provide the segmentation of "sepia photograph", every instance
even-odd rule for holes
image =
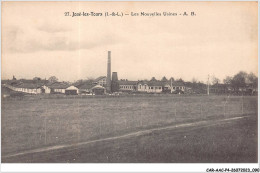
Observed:
[[[1,163],[171,163],[258,163],[258,1],[206,2],[96,2],[77,1],[65,2],[34,2],[2,1],[1,18],[2,45],[1,56]],[[258,168],[249,171],[257,172]]]

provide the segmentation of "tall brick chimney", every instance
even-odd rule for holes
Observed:
[[[108,51],[108,55],[107,70],[107,82],[106,80],[107,85],[106,89],[107,93],[110,93],[111,91],[111,51]]]

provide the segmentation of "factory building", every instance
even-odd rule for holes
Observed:
[[[119,85],[119,91],[126,92],[131,92],[136,91],[136,89],[137,81],[120,80],[118,81]]]
[[[58,82],[50,83],[46,80],[36,79],[38,80],[19,80],[19,81],[14,78],[10,81],[6,81],[6,86],[15,91],[33,94],[38,94],[42,93],[51,94],[55,94],[57,93],[69,95],[86,94],[93,94],[97,95],[108,94],[116,92],[133,92],[156,93],[182,93],[186,90],[183,82],[179,82],[167,81],[167,79],[163,81],[159,81],[155,80],[151,81],[134,81],[122,80],[118,80],[118,76],[117,72],[112,72],[112,80],[111,77],[111,51],[108,51],[107,64],[107,76],[101,76],[93,81],[90,80],[86,82],[82,82],[79,84],[71,85],[65,82]]]
[[[78,95],[79,91],[80,90],[76,87],[72,85],[71,86],[65,89],[65,94],[68,95]]]
[[[107,85],[107,77],[105,76],[102,76],[98,77],[97,80],[96,78],[94,83],[100,85],[104,87]]]

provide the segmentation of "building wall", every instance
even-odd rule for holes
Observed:
[[[43,88],[44,89],[46,94],[50,94],[51,90],[50,88],[44,85]]]
[[[54,92],[57,93],[63,93],[64,94],[65,93],[65,89],[54,89]]]
[[[40,94],[41,93],[41,89],[39,87],[38,89],[34,88],[35,89],[24,88],[14,87],[10,85],[7,85],[5,86],[14,91],[27,93],[32,94]]]
[[[156,93],[161,93],[162,91],[162,86],[150,86],[146,84],[138,84],[137,87],[137,91],[141,92]]]
[[[148,92],[148,85],[146,84],[138,84],[137,87],[137,91],[142,92]]]
[[[71,92],[74,91],[75,91],[77,95],[79,93],[79,89],[78,88],[74,86],[71,86],[65,89],[65,94],[66,92],[66,90]]]
[[[162,91],[162,86],[148,86],[148,93],[161,93]]]
[[[98,85],[105,86],[107,82],[106,78],[104,78],[98,81],[97,82]]]
[[[185,86],[173,86],[172,89],[174,91],[178,90],[185,91]]]
[[[119,90],[122,91],[134,91],[134,85],[119,85]]]

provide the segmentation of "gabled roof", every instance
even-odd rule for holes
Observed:
[[[146,81],[140,80],[142,81],[137,81],[137,84],[143,84],[141,85],[148,84],[148,81]]]
[[[85,82],[81,83],[75,86],[79,89],[90,89],[96,85],[97,84],[93,84],[92,82]]]
[[[146,85],[145,84],[149,86],[164,86],[164,82],[158,81],[138,81],[138,84]]]
[[[44,85],[43,84],[35,83],[37,84],[31,83],[21,83],[16,85],[15,86],[15,87],[20,88],[35,89],[40,88]]]
[[[119,85],[136,85],[137,83],[137,81],[130,81],[124,80],[120,80],[118,81]]]
[[[158,81],[149,81],[148,84],[148,86],[164,86],[164,83],[166,82]]]
[[[143,84],[141,85],[147,84],[149,86],[163,86],[167,85],[171,86],[171,82],[157,81],[138,81],[138,84]],[[182,82],[177,81],[173,81],[172,84],[172,86],[184,86],[184,83]]]
[[[100,85],[97,85],[92,88],[93,89],[106,89]]]
[[[106,76],[101,76],[96,79],[95,80],[96,82],[104,78],[106,78]]]
[[[172,82],[172,86],[184,86],[184,83],[179,81],[174,81]],[[170,81],[168,84],[170,84],[171,85]]]
[[[67,90],[78,90],[78,88],[72,85],[71,85],[67,88],[65,89]]]
[[[68,83],[62,82],[56,82],[46,85],[47,86],[50,88],[55,89],[65,89],[69,87],[70,85]]]
[[[28,86],[37,85],[43,85],[47,83],[49,81],[45,80],[32,80],[23,79],[19,80],[8,80],[4,81],[5,83],[6,84],[14,86],[18,86],[19,85],[24,84],[23,86],[27,86],[25,84],[28,84]]]

